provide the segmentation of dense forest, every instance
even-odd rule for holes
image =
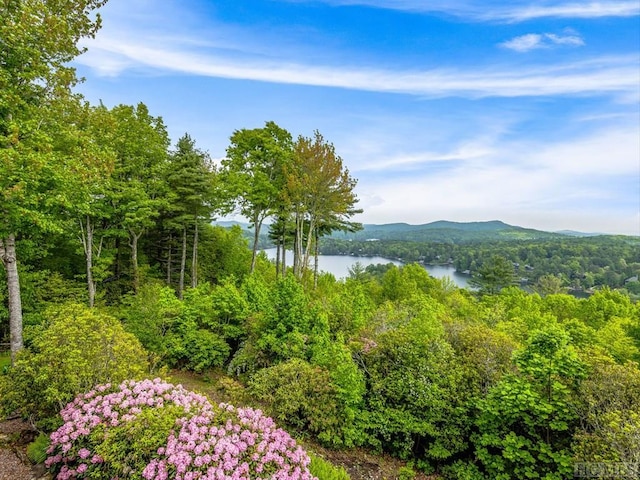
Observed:
[[[346,255],[358,257],[378,256],[407,263],[419,263],[427,265],[452,265],[459,272],[478,277],[496,255],[512,263],[513,284],[519,284],[530,291],[542,288],[547,293],[572,292],[583,296],[598,288],[606,287],[626,291],[634,300],[640,297],[640,238],[631,236],[594,234],[586,235],[547,232],[511,226],[498,221],[461,223],[440,221],[425,225],[390,224],[386,225],[363,225],[362,229],[351,232],[336,232],[319,240],[319,253],[326,255]],[[253,230],[246,224],[235,222],[220,222],[226,226],[236,225],[243,228],[245,236],[253,236]],[[267,234],[262,234],[259,244],[261,248],[273,247],[273,243]],[[556,287],[556,291],[548,292],[550,279]]]
[[[376,452],[405,461],[397,477],[407,479],[431,474],[450,479],[560,479],[586,475],[598,468],[615,478],[637,478],[640,452],[640,305],[619,282],[639,265],[637,248],[630,239],[573,240],[539,239],[530,244],[476,244],[466,247],[435,243],[331,242],[342,253],[368,254],[365,248],[390,248],[375,254],[427,262],[452,258],[459,269],[478,270],[474,292],[434,278],[419,264],[353,269],[349,278],[340,281],[316,268],[322,237],[361,229],[351,218],[358,212],[354,180],[331,143],[318,132],[296,138],[275,123],[231,132],[225,158],[215,164],[187,133],[172,146],[161,116],[153,115],[145,105],[91,105],[72,91],[77,79],[68,62],[81,52],[76,42],[96,34],[101,22],[93,13],[104,1],[0,2],[0,210],[0,254],[5,274],[0,282],[0,335],[9,352],[1,357],[0,416],[26,418],[41,434],[29,448],[29,458],[44,463],[57,478],[197,479],[201,478],[348,479],[348,475],[313,454],[314,445],[331,450]],[[254,237],[248,242],[241,229],[211,225],[214,218],[236,210],[254,225]],[[210,383],[218,395],[215,399],[171,383],[170,376],[186,373]],[[514,286],[514,262],[540,273],[535,294]],[[263,224],[280,253],[274,263],[257,250]],[[580,286],[603,286],[581,300],[563,292],[563,286],[580,281]],[[294,250],[293,265],[284,264],[283,248]],[[413,248],[415,259],[391,248]],[[297,441],[312,445],[306,452]]]
[[[366,256],[381,256],[402,261],[406,263],[418,262],[426,264],[453,264],[457,271],[471,274],[478,273],[494,255],[499,255],[512,262],[517,281],[532,286],[542,277],[552,275],[559,278],[561,287],[580,289],[607,287],[615,289],[625,289],[636,298],[640,293],[638,278],[640,271],[640,239],[633,237],[605,235],[579,238],[563,236],[559,238],[538,240],[475,240],[462,243],[448,242],[421,242],[402,240],[359,241],[328,238],[320,242],[320,253],[327,254]]]

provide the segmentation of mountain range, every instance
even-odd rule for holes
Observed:
[[[413,225],[405,223],[379,224],[363,224],[363,229],[355,233],[335,232],[328,238],[361,241],[391,240],[402,241],[461,243],[481,241],[560,239],[570,237],[577,237],[594,236],[598,234],[570,231],[550,232],[510,225],[498,220],[478,222],[455,222],[442,220],[419,225]],[[228,227],[238,224],[244,231],[253,231],[249,224],[235,221],[217,221],[217,225]]]

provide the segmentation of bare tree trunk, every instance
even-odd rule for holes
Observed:
[[[187,240],[186,226],[183,227],[182,250],[180,272],[178,290],[178,298],[182,300],[183,299],[184,285],[186,262]]]
[[[142,235],[143,231],[137,234],[130,230],[131,240],[131,244],[130,242],[131,249],[133,276],[133,287],[134,293],[138,294],[140,283],[139,273],[138,256],[138,240]]]
[[[304,250],[304,254],[303,269],[305,269],[308,267],[311,250],[312,245],[315,232],[315,222],[312,217],[309,222],[309,227],[307,235],[307,239],[306,246]]]
[[[281,257],[280,258],[281,252],[281,248],[282,244],[281,243],[280,236],[278,236],[276,242],[276,279],[278,279],[280,275],[280,271]]]
[[[314,237],[314,243],[315,241],[314,250],[314,288],[317,288],[318,280],[319,257],[319,239],[318,230],[316,229]]]
[[[86,273],[88,292],[88,303],[89,307],[93,308],[95,303],[96,285],[93,276],[93,241],[94,227],[92,224],[90,216],[86,215],[86,225],[83,225],[83,221],[80,221],[81,235],[81,240],[85,254],[86,266]]]
[[[167,271],[166,282],[169,287],[171,285],[172,255],[172,233],[169,234],[168,248],[167,267]]]
[[[23,327],[21,301],[21,297],[15,245],[15,235],[11,234],[5,239],[0,239],[0,256],[6,272],[7,280],[9,314],[11,362],[15,366],[16,357],[17,353],[23,348],[23,339],[22,335]]]
[[[195,227],[193,244],[192,257],[191,287],[194,288],[197,286],[197,279],[198,271],[197,273],[198,251],[198,222],[196,216],[195,223]]]
[[[286,238],[284,232],[283,233],[281,239],[282,256],[281,269],[281,273],[283,277],[286,275]]]
[[[304,227],[304,218],[302,214],[298,213],[296,215],[296,228],[294,250],[294,273],[296,277],[301,278],[304,270],[303,257],[303,249]]]
[[[263,219],[254,218],[254,238],[251,264],[250,273],[254,273],[253,272],[255,268],[257,253],[257,248],[259,240],[259,235],[263,220]]]

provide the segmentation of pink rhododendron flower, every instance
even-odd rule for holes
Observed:
[[[136,473],[146,480],[192,480],[225,479],[248,480],[256,477],[287,480],[314,480],[308,469],[310,461],[308,456],[285,431],[277,428],[272,419],[264,416],[261,411],[224,404],[214,407],[205,397],[158,379],[139,381],[126,381],[117,387],[102,385],[78,397],[60,412],[64,423],[52,436],[45,465],[52,470],[59,480],[74,478],[125,478],[124,472],[113,470],[108,456],[100,457],[100,443],[106,436],[133,421],[143,412],[154,409],[160,413],[169,406],[179,407],[183,413],[175,422],[172,430],[168,432],[165,444],[154,451],[144,452],[149,462]]]

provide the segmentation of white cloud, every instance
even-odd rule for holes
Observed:
[[[347,65],[310,65],[246,53],[243,58],[213,49],[194,51],[190,45],[182,45],[173,39],[166,45],[157,39],[139,38],[125,39],[104,35],[90,42],[88,52],[78,58],[78,62],[94,69],[98,74],[117,76],[125,69],[134,67],[144,70],[151,69],[158,72],[175,72],[192,75],[251,80],[287,84],[293,84],[418,95],[430,97],[460,96],[473,98],[589,94],[606,94],[635,95],[638,90],[637,77],[638,56],[634,55],[595,58],[587,61],[559,65],[537,66],[515,70],[509,67],[494,66],[490,68],[446,69],[437,68],[420,71],[399,71],[351,67]]]
[[[541,18],[589,18],[612,17],[627,17],[640,15],[640,4],[636,1],[621,1],[619,2],[594,2],[588,3],[584,2],[564,3],[548,6],[528,6],[501,11],[489,12],[483,17],[487,19],[511,21],[512,22],[519,22]]]
[[[580,36],[576,35],[568,35],[562,36],[554,34],[546,33],[544,36],[552,42],[559,45],[580,46],[584,46],[585,44],[584,40]]]
[[[499,44],[502,47],[520,52],[527,52],[531,50],[542,48],[548,48],[555,45],[576,47],[585,45],[584,41],[578,34],[560,35],[549,33],[540,34],[532,33],[516,37],[512,39]]]
[[[506,142],[500,138],[484,146],[490,152],[458,163],[452,168],[435,170],[428,164],[406,176],[393,175],[397,170],[396,165],[389,165],[387,177],[380,171],[373,177],[361,171],[358,189],[366,215],[360,220],[369,223],[400,221],[419,223],[440,219],[464,221],[499,218],[512,224],[550,229],[572,228],[579,230],[640,234],[637,212],[640,207],[640,187],[629,192],[628,179],[640,180],[637,127],[632,124],[626,126],[610,127],[553,143],[526,141]],[[375,194],[377,201],[368,203]],[[619,207],[609,207],[611,202]],[[626,190],[621,186],[627,181]]]
[[[543,41],[543,36],[539,34],[527,34],[520,36],[516,37],[508,41],[502,43],[499,45],[512,50],[520,52],[524,52],[529,51],[533,49],[540,48],[544,46]]]
[[[421,13],[443,13],[478,21],[521,22],[541,18],[589,18],[612,17],[628,17],[640,15],[640,4],[636,1],[562,2],[544,5],[537,5],[531,2],[513,1],[510,7],[505,8],[503,2],[484,2],[457,0],[438,0],[434,1],[416,0],[321,0],[325,3],[337,6],[347,6],[356,5]],[[287,0],[293,2],[301,2],[310,0]]]

